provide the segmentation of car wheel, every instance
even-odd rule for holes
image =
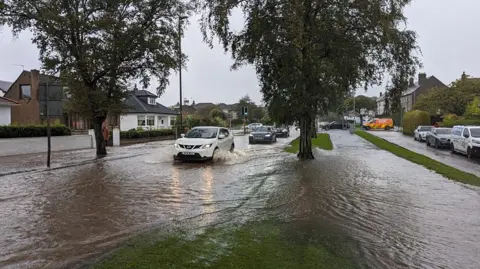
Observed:
[[[471,149],[469,146],[467,149],[467,158],[471,159],[472,158],[472,154]]]
[[[235,147],[233,143],[232,144],[230,148],[230,152],[234,152],[234,149]]]
[[[418,136],[414,135],[414,140],[417,141],[417,137]]]
[[[454,153],[455,153],[455,150],[454,145],[452,142],[450,145],[451,152]]]
[[[426,140],[426,145],[429,146],[431,145],[428,138]]]
[[[214,160],[215,155],[217,155],[219,151],[219,148],[215,148],[215,149],[212,155],[211,159]]]
[[[385,130],[389,131],[387,130],[390,130],[390,128],[391,127],[387,126],[386,125]]]
[[[435,140],[434,146],[437,150],[439,147],[439,141],[437,140]]]

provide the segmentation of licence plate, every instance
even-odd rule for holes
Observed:
[[[183,155],[195,155],[195,153],[193,152],[182,152]]]
[[[263,137],[254,137],[255,140],[263,140]]]

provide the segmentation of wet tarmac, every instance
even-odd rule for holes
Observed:
[[[433,147],[428,147],[425,142],[416,141],[411,137],[404,135],[400,132],[388,131],[381,131],[369,131],[371,133],[398,145],[420,154],[427,156],[433,159],[466,172],[471,173],[475,175],[480,176],[480,159],[469,159],[464,155],[456,153],[451,153],[450,149],[437,149]]]
[[[173,164],[171,141],[113,149],[110,156],[101,160],[92,160],[89,152],[67,155],[71,159],[55,163],[56,169],[33,171],[0,176],[0,268],[74,268],[99,256],[138,232],[154,228],[169,228],[178,224],[192,230],[220,223],[240,223],[247,220],[272,218],[290,222],[299,229],[316,229],[342,238],[352,246],[362,262],[370,268],[480,268],[480,261],[477,256],[480,251],[480,189],[450,181],[426,169],[378,149],[368,142],[345,131],[331,131],[335,149],[331,151],[315,150],[316,160],[300,163],[294,155],[282,152],[282,147],[291,139],[279,139],[277,144],[248,146],[245,136],[235,137],[237,153],[224,155],[217,163],[204,163]],[[29,157],[23,157],[24,162],[32,162]],[[80,164],[70,167],[69,162]]]

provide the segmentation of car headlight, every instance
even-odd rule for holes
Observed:
[[[286,128],[285,130],[284,128],[283,132],[287,132]]]
[[[178,148],[178,144],[176,142],[174,145],[175,148]]]
[[[253,137],[253,134],[248,135],[251,137]]]
[[[272,135],[268,134],[266,135],[264,136],[266,137],[270,137]]]
[[[203,145],[202,148],[202,149],[209,148],[213,145],[211,144],[205,144],[207,145]]]

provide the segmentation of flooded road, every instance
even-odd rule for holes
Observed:
[[[290,222],[297,229],[316,229],[337,237],[352,246],[364,265],[371,268],[480,268],[480,262],[477,257],[480,252],[480,189],[453,182],[425,169],[377,148],[360,138],[345,131],[330,131],[336,149],[331,152],[316,150],[316,159],[309,162],[299,162],[294,155],[282,152],[282,147],[291,139],[279,139],[275,145],[247,145],[247,137],[235,137],[237,153],[225,156],[216,164],[173,164],[170,141],[113,149],[110,156],[101,160],[91,160],[89,153],[78,153],[78,157],[65,153],[71,159],[56,163],[56,169],[45,171],[31,164],[35,171],[0,175],[0,268],[75,268],[100,255],[136,233],[153,228],[170,229],[178,224],[193,230],[218,223],[240,223],[245,220],[272,218]],[[25,162],[34,162],[31,158],[25,157]],[[69,166],[70,161],[81,165]]]
[[[380,137],[390,142],[415,152],[429,157],[433,159],[466,172],[471,173],[475,175],[480,176],[480,159],[468,159],[465,155],[459,154],[454,154],[448,149],[437,149],[433,147],[428,147],[425,142],[420,142],[416,141],[411,137],[404,135],[400,132],[377,130],[379,131],[370,131],[370,133]]]

